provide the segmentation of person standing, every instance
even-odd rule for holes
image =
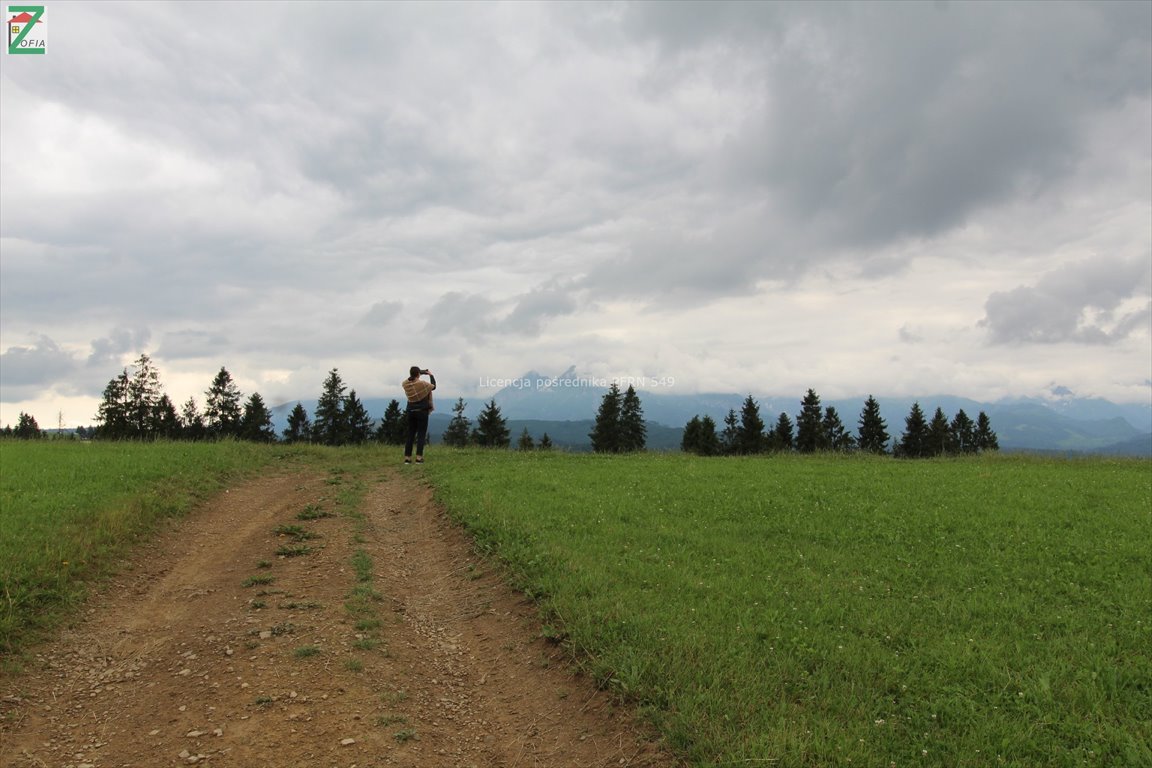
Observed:
[[[407,427],[404,460],[405,465],[412,463],[413,448],[415,443],[416,463],[423,463],[423,454],[426,441],[429,418],[430,413],[434,410],[432,393],[436,388],[436,380],[430,371],[416,366],[411,366],[409,377],[402,382],[402,387],[407,399]],[[429,381],[424,381],[420,377],[427,374]]]

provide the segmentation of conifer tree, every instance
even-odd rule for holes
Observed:
[[[17,426],[13,432],[14,437],[27,440],[41,438],[43,434],[35,418],[31,415],[21,411],[18,417]]]
[[[855,440],[852,434],[847,431],[834,406],[827,406],[824,411],[824,415],[821,424],[822,442],[826,450],[843,452],[852,450],[855,446]]]
[[[697,454],[704,456],[711,456],[718,455],[720,451],[719,440],[716,430],[716,424],[710,415],[706,415],[701,418]]]
[[[230,373],[222,366],[206,393],[205,420],[207,435],[212,438],[234,437],[238,435],[240,422],[242,417],[241,394]]]
[[[553,446],[552,442],[548,434],[545,432],[542,436],[539,445],[539,450],[546,451],[551,450]]]
[[[282,433],[285,442],[289,443],[308,442],[311,438],[312,426],[306,410],[299,401],[290,413],[287,421],[287,425]]]
[[[321,394],[318,400],[312,423],[312,441],[323,445],[336,446],[344,444],[348,436],[348,426],[344,409],[344,393],[346,388],[336,368],[333,368],[326,377]]]
[[[101,439],[118,440],[128,439],[133,436],[131,427],[128,395],[129,389],[129,376],[126,368],[119,375],[109,381],[104,390],[96,417],[97,425],[96,436]]]
[[[620,424],[622,404],[622,397],[617,383],[613,381],[608,392],[603,397],[595,419],[593,430],[589,435],[594,452],[619,452],[621,448]]]
[[[353,388],[345,399],[342,408],[345,425],[345,442],[358,445],[368,442],[371,436],[372,426],[372,420]]]
[[[880,454],[886,453],[890,437],[886,430],[887,426],[881,416],[878,402],[870,394],[861,413],[858,424],[859,430],[859,436],[858,443],[860,450],[871,453]]]
[[[643,451],[646,446],[646,429],[641,402],[633,386],[629,385],[622,398],[619,425],[619,450],[623,452]]]
[[[771,450],[781,452],[792,452],[794,445],[793,424],[787,413],[782,412],[778,418],[775,426],[771,433],[769,441]]]
[[[182,426],[174,405],[167,394],[162,394],[155,408],[154,424],[156,437],[171,440],[181,439],[182,435]]]
[[[477,426],[473,433],[474,439],[477,444],[484,447],[507,448],[510,443],[510,433],[507,427],[505,418],[501,416],[500,410],[493,399],[485,407],[477,417]]]
[[[961,454],[975,453],[977,449],[976,442],[975,425],[962,408],[960,409],[949,426],[951,450]]]
[[[203,418],[199,411],[194,397],[190,397],[182,407],[179,418],[180,424],[180,439],[194,441],[203,439],[206,434],[206,426]]]
[[[810,388],[803,399],[801,411],[796,420],[796,430],[795,447],[798,452],[811,453],[825,449],[822,427],[822,411],[820,397]]]
[[[937,407],[929,424],[926,444],[927,456],[939,456],[948,453],[951,436],[949,421],[941,408]]]
[[[737,451],[739,428],[739,420],[734,409],[730,409],[724,419],[724,428],[720,436],[720,453],[726,455],[731,455]]]
[[[254,392],[245,403],[238,434],[241,439],[252,442],[265,443],[275,442],[277,438],[272,423],[272,415],[261,395]]]
[[[764,448],[764,432],[765,426],[760,414],[759,405],[749,393],[744,401],[741,409],[739,425],[736,432],[735,445],[735,452],[741,454],[754,454],[762,452]]]
[[[898,455],[904,458],[922,458],[930,455],[928,425],[922,410],[917,402],[913,404],[909,414],[905,420],[905,430],[898,445]]]
[[[999,447],[996,433],[992,429],[990,419],[982,410],[978,415],[976,426],[975,439],[976,448],[980,451],[998,451]]]
[[[524,427],[522,432],[518,440],[518,449],[522,451],[531,451],[536,447],[533,439],[529,433],[527,427]]]
[[[134,371],[128,383],[127,392],[127,417],[132,437],[140,439],[155,439],[158,431],[157,423],[159,415],[158,411],[162,390],[158,372],[147,354],[142,354],[134,363]]]
[[[471,421],[463,415],[467,403],[459,397],[453,408],[453,416],[447,428],[443,434],[442,439],[445,445],[455,447],[464,447],[468,445],[470,439]]]
[[[686,424],[682,432],[681,451],[688,453],[699,453],[700,434],[702,426],[699,415],[694,415]]]
[[[392,399],[386,408],[374,438],[379,442],[388,445],[403,445],[405,440],[406,432],[405,418],[397,399]]]

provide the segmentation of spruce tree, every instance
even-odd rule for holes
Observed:
[[[718,455],[720,451],[719,439],[717,434],[715,421],[710,416],[706,415],[700,421],[700,426],[699,437],[697,447],[697,453],[702,456],[711,456]]]
[[[646,444],[646,429],[641,402],[633,386],[629,385],[622,398],[619,425],[619,450],[623,452],[632,452],[645,450]]]
[[[765,426],[760,414],[759,405],[749,393],[743,403],[740,415],[740,422],[736,432],[735,447],[735,452],[746,455],[760,453],[764,448],[764,432]]]
[[[345,427],[345,442],[358,445],[366,443],[370,439],[372,430],[372,420],[353,388],[344,401],[342,410]]]
[[[545,432],[542,436],[539,445],[539,450],[546,451],[551,450],[553,446],[552,442],[548,434]]]
[[[13,432],[14,437],[27,440],[41,438],[43,434],[35,418],[31,415],[22,411],[19,413],[17,426]]]
[[[823,417],[820,398],[813,389],[808,389],[806,394],[802,401],[802,407],[796,421],[796,430],[795,447],[798,452],[811,453],[825,449],[822,427]]]
[[[377,430],[375,438],[378,442],[388,445],[403,445],[406,437],[406,429],[405,416],[400,407],[398,400],[392,398],[386,408]]]
[[[939,456],[948,453],[951,436],[949,421],[941,408],[937,407],[928,428],[928,434],[926,443],[927,455],[932,456]]]
[[[622,403],[622,397],[617,383],[613,381],[608,392],[603,397],[595,419],[593,430],[589,435],[594,452],[619,452],[621,448],[620,424]]]
[[[159,415],[158,409],[162,392],[158,372],[147,354],[142,354],[133,364],[135,369],[128,383],[127,392],[127,416],[132,437],[140,439],[154,439],[158,433],[157,422]]]
[[[769,442],[771,450],[781,452],[791,452],[794,447],[793,424],[787,413],[782,412],[778,418],[775,426],[770,435]]]
[[[510,443],[510,433],[506,424],[506,419],[502,416],[499,408],[493,399],[485,407],[477,417],[477,426],[473,433],[477,444],[484,447],[507,448]]]
[[[131,437],[128,403],[128,386],[129,380],[126,368],[121,374],[110,380],[103,391],[102,399],[95,419],[97,423],[96,436],[101,439],[120,440]]]
[[[182,407],[179,418],[180,424],[180,437],[184,440],[194,441],[203,439],[206,434],[206,425],[193,397],[189,398]]]
[[[949,426],[950,436],[950,444],[953,451],[962,454],[975,453],[977,449],[976,442],[975,425],[962,408],[960,409]]]
[[[245,403],[239,429],[239,437],[244,440],[252,442],[265,443],[275,442],[277,438],[272,422],[272,415],[261,395],[254,392]]]
[[[207,435],[212,438],[237,437],[242,416],[241,394],[227,369],[222,366],[206,393],[205,420]]]
[[[155,437],[170,440],[180,439],[182,435],[182,426],[174,405],[167,394],[162,394],[155,408],[154,416]]]
[[[975,440],[977,450],[982,451],[999,451],[997,435],[992,429],[989,417],[982,410],[978,415],[976,427]]]
[[[887,444],[890,438],[886,430],[887,425],[881,416],[878,402],[870,394],[861,413],[858,424],[859,430],[859,436],[858,443],[860,450],[877,454],[887,453]]]
[[[453,416],[442,437],[443,443],[448,446],[457,447],[464,447],[468,445],[470,439],[471,421],[463,415],[467,403],[460,397],[453,407]]]
[[[344,411],[344,393],[346,388],[336,368],[333,368],[325,379],[322,392],[318,400],[312,423],[312,441],[323,445],[336,446],[344,444],[347,437],[347,423]]]
[[[730,409],[724,419],[724,428],[720,436],[720,453],[724,455],[731,455],[737,451],[739,428],[739,420],[734,409]]]
[[[905,420],[905,430],[898,445],[898,455],[904,458],[922,458],[930,455],[928,428],[928,424],[918,402],[913,404],[909,414]]]
[[[844,452],[852,450],[855,446],[855,440],[853,436],[844,426],[834,406],[827,406],[824,411],[824,415],[821,424],[822,442],[826,450]]]
[[[518,440],[518,449],[522,451],[529,451],[534,450],[535,446],[534,440],[529,433],[527,427],[524,427],[522,432]]]
[[[698,449],[700,438],[700,432],[702,427],[699,415],[694,415],[686,424],[682,432],[681,451],[688,453],[699,453]]]
[[[284,441],[288,443],[306,442],[311,439],[312,429],[311,423],[306,410],[299,401],[290,413],[287,421],[287,425],[282,433]]]

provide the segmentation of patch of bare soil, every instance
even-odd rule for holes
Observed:
[[[430,491],[410,468],[388,471],[369,491],[358,518],[344,514],[301,522],[299,512],[336,509],[332,479],[320,474],[267,476],[231,490],[168,528],[87,605],[83,620],[42,649],[22,676],[0,680],[0,765],[7,767],[94,768],[202,765],[243,768],[337,767],[468,768],[551,766],[662,768],[678,765],[644,726],[565,664],[562,652],[542,639],[532,605],[505,585],[433,503]],[[293,525],[318,538],[297,540],[276,530]]]

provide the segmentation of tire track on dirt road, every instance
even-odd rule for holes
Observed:
[[[342,476],[311,471],[274,473],[228,490],[167,527],[88,602],[78,624],[40,648],[24,675],[0,681],[0,765],[15,767],[92,768],[206,765],[233,768],[372,768],[525,768],[529,766],[667,768],[678,764],[630,713],[567,666],[561,650],[542,640],[532,603],[505,586],[492,566],[472,553],[467,537],[437,507],[417,468],[387,469],[368,488],[358,512],[301,521],[301,510],[336,512]],[[277,555],[289,540],[278,529],[315,536],[299,556]]]

